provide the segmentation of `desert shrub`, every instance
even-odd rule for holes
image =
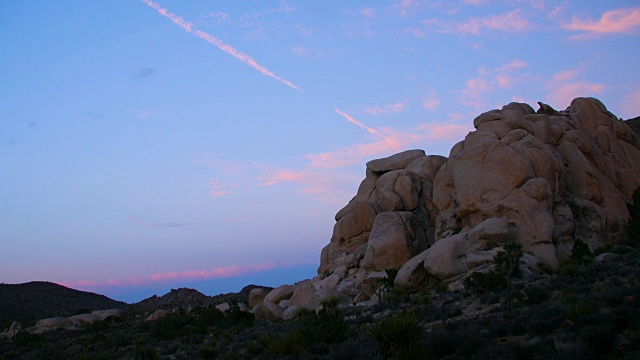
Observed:
[[[564,318],[564,308],[558,304],[548,304],[537,309],[532,312],[528,322],[528,328],[536,334],[540,335],[549,334],[558,327]]]
[[[626,230],[629,240],[631,246],[638,247],[640,244],[640,187],[634,191],[632,198],[632,202],[629,204],[627,206],[630,216],[629,220],[626,225]]]
[[[86,352],[76,356],[74,359],[77,360],[109,360],[113,358],[108,354],[106,353],[86,353]]]
[[[298,356],[301,351],[301,340],[300,335],[296,332],[292,331],[284,335],[276,336],[271,337],[267,340],[265,348],[267,355],[272,356],[282,356],[289,355]]]
[[[244,344],[244,347],[247,352],[248,353],[254,355],[258,354],[264,350],[264,346],[262,345],[257,341],[249,341]]]
[[[175,314],[170,314],[155,321],[150,327],[150,335],[157,340],[166,340],[173,339],[179,336],[184,327],[188,325],[192,322],[193,318],[184,314],[177,313]]]
[[[580,277],[586,275],[586,270],[584,266],[580,263],[574,260],[563,262],[558,270],[558,273],[570,277]]]
[[[586,348],[588,348],[593,358],[598,358],[609,353],[614,349],[617,335],[613,328],[605,324],[600,324],[596,325],[588,325],[579,330],[578,336],[579,338]]]
[[[488,273],[475,272],[463,280],[463,283],[466,288],[477,294],[483,294],[489,292],[495,292],[503,290],[506,286],[506,273],[504,272],[489,271]]]
[[[137,360],[155,360],[159,359],[159,356],[157,350],[153,348],[146,345],[136,345],[138,346],[134,346],[134,359]]]
[[[458,336],[456,332],[450,331],[446,328],[439,328],[428,334],[428,335],[425,339],[427,351],[430,356],[435,359],[440,359],[455,353],[458,345]]]
[[[526,295],[528,304],[539,304],[549,299],[550,295],[550,291],[544,287],[533,286],[524,291]]]
[[[386,295],[384,298],[385,301],[394,304],[398,304],[410,301],[410,297],[412,290],[410,287],[398,285],[395,285],[394,287],[387,291]]]
[[[597,310],[596,306],[592,303],[584,300],[580,300],[575,302],[567,304],[565,307],[565,318],[572,323],[576,323],[583,318],[592,314]]]
[[[306,310],[302,309],[297,312],[295,320],[299,327],[299,333],[301,336],[301,341],[308,346],[319,343],[335,343],[343,341],[347,334],[348,327],[344,320],[343,312],[337,307],[338,303],[338,298],[332,298],[322,302],[323,308],[318,314],[310,310]]]
[[[372,353],[371,348],[366,342],[350,339],[337,345],[330,355],[330,358],[336,360],[368,360],[374,358],[374,354]]]
[[[217,358],[219,353],[215,347],[209,344],[198,348],[197,352],[199,357],[203,359],[215,359]]]
[[[220,326],[226,327],[230,327],[238,324],[242,324],[245,326],[249,326],[254,323],[255,318],[252,313],[240,310],[238,303],[232,302],[229,309],[224,313],[225,319],[223,323],[219,323]]]
[[[590,262],[593,258],[593,252],[589,249],[588,245],[579,239],[574,240],[574,245],[572,251],[571,259],[575,261],[581,262]]]
[[[26,332],[22,331],[15,335],[12,339],[14,343],[18,346],[27,346],[39,343],[43,340],[42,336],[37,334],[33,334]]]
[[[556,273],[557,272],[554,268],[547,264],[542,262],[539,262],[537,265],[540,270],[547,274],[552,275]]]
[[[392,355],[402,358],[401,355],[406,355],[419,353],[424,354],[424,349],[421,349],[421,341],[423,337],[423,327],[413,314],[402,313],[374,323],[370,325],[367,331],[368,335],[376,342],[376,348],[377,352],[385,357]]]

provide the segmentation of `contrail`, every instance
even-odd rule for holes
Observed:
[[[369,127],[365,125],[356,119],[355,119],[348,114],[342,111],[338,108],[333,109],[340,115],[344,117],[347,121],[352,123],[366,130],[371,134],[379,137],[383,139],[387,142],[390,143],[394,143],[394,141],[388,137],[384,135],[375,129]]]
[[[241,52],[230,45],[225,43],[221,40],[212,35],[202,31],[193,29],[193,24],[179,16],[170,12],[165,8],[160,7],[160,5],[149,0],[141,0],[146,4],[156,10],[162,15],[169,19],[175,24],[179,26],[184,30],[214,45],[222,51],[249,65],[264,75],[271,77],[284,84],[298,91],[303,91],[303,90],[287,80],[276,75],[265,67],[261,65],[248,55]]]

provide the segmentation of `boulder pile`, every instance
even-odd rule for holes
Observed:
[[[627,206],[634,190],[640,187],[640,148],[637,134],[608,110],[598,99],[577,97],[565,111],[556,111],[543,103],[537,112],[528,104],[514,103],[482,114],[474,119],[475,130],[452,148],[449,157],[427,156],[423,150],[411,150],[366,163],[366,175],[353,199],[337,213],[331,241],[322,251],[318,277],[257,294],[253,312],[267,319],[289,316],[296,309],[304,308],[319,311],[325,299],[337,298],[341,305],[369,305],[379,300],[378,289],[388,275],[385,270],[399,268],[394,283],[417,288],[440,280],[452,287],[461,286],[461,280],[475,271],[486,271],[506,242],[519,242],[524,252],[520,266],[527,271],[537,271],[539,262],[554,268],[571,256],[574,245],[580,241],[593,250],[604,245],[619,243],[625,237],[624,226],[629,217]]]

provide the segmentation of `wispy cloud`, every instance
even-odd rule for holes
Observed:
[[[441,101],[437,97],[436,93],[433,89],[427,97],[423,98],[423,108],[430,110],[435,110],[439,105]]]
[[[359,11],[360,16],[362,16],[368,18],[375,18],[375,11],[373,8],[369,7],[365,8],[364,8]]]
[[[156,10],[162,15],[167,18],[187,32],[192,34],[216,46],[217,48],[252,67],[264,75],[272,78],[298,91],[302,91],[303,90],[289,81],[276,75],[265,67],[246,54],[241,52],[230,45],[225,43],[221,40],[210,34],[200,30],[194,30],[192,23],[185,20],[181,17],[176,15],[161,7],[160,5],[149,0],[141,0],[146,4]]]
[[[259,177],[261,186],[273,186],[282,184],[291,183],[301,186],[302,192],[314,196],[320,200],[342,206],[352,194],[347,188],[351,189],[353,183],[362,180],[345,168],[355,165],[360,165],[371,159],[390,155],[411,148],[423,148],[428,145],[443,141],[451,141],[459,139],[471,130],[468,122],[463,125],[455,123],[421,123],[405,129],[398,129],[390,127],[384,127],[376,128],[369,126],[336,107],[335,112],[349,122],[367,131],[370,136],[367,141],[359,142],[349,146],[339,147],[329,151],[318,153],[308,154],[304,157],[308,162],[300,169],[289,169],[260,165],[263,174]]]
[[[272,262],[252,265],[239,265],[206,269],[179,271],[175,271],[151,274],[146,276],[132,276],[125,278],[112,278],[105,281],[87,280],[80,280],[59,282],[58,284],[69,287],[79,289],[98,289],[112,287],[121,287],[138,286],[159,283],[171,283],[175,282],[227,278],[239,276],[244,274],[253,273],[274,269],[279,266]]]
[[[516,59],[492,69],[487,69],[483,67],[478,69],[478,77],[467,80],[465,87],[461,92],[460,101],[463,105],[470,106],[477,110],[482,110],[488,106],[484,96],[497,90],[502,89],[508,89],[521,81],[522,77],[514,74],[515,72],[528,66],[526,62]]]
[[[446,22],[439,19],[429,19],[422,22],[425,26],[429,27],[433,26],[437,27],[436,32],[443,33],[454,33],[480,35],[487,30],[510,32],[519,32],[527,30],[533,26],[525,17],[519,8],[508,13],[484,17],[475,17],[463,22]]]
[[[141,67],[137,69],[136,69],[132,75],[131,74],[131,79],[136,80],[142,80],[150,78],[154,76],[157,72],[158,71],[151,67]]]
[[[238,186],[236,183],[222,180],[220,179],[212,179],[208,184],[210,189],[209,196],[215,198],[225,195],[227,195],[231,193],[230,189]]]
[[[364,109],[364,112],[371,115],[388,114],[401,112],[405,110],[407,105],[407,100],[391,104],[379,105],[368,107]]]
[[[375,137],[373,142],[360,143],[330,151],[316,154],[310,154],[305,157],[309,160],[309,166],[316,168],[338,168],[361,163],[374,157],[387,156],[407,148],[417,146],[421,147],[439,140],[451,140],[456,139],[465,134],[469,128],[465,125],[444,123],[424,124],[419,124],[413,127],[403,130],[387,127],[377,129],[369,127],[358,120],[336,108],[336,112],[342,116],[348,121],[366,130]]]
[[[571,22],[566,24],[562,25],[563,28],[574,31],[581,31],[586,33],[607,34],[636,34],[640,28],[640,7],[624,9],[618,9],[606,12],[602,14],[599,20],[585,19],[574,15]]]
[[[395,6],[399,14],[404,17],[405,16],[409,14],[417,8],[420,4],[421,3],[417,0],[400,0]]]
[[[530,27],[530,22],[523,17],[519,8],[506,14],[501,14],[489,17],[475,18],[470,19],[469,21],[458,25],[455,28],[456,31],[462,33],[469,33],[477,35],[481,33],[483,29],[487,29],[510,32],[517,32],[522,31]]]
[[[552,75],[552,80],[547,87],[548,92],[545,98],[546,101],[560,108],[568,106],[573,99],[577,97],[592,96],[602,94],[606,89],[605,85],[601,84],[577,80],[576,79],[586,68],[586,63],[581,63],[577,68],[561,71]]]
[[[624,97],[619,107],[622,111],[621,116],[626,119],[635,117],[640,116],[640,89],[632,92]]]
[[[137,224],[143,225],[148,227],[159,228],[169,228],[180,227],[188,225],[189,224],[185,222],[169,221],[171,222],[157,223],[153,222],[145,221],[141,219],[135,215],[130,215],[129,220]]]

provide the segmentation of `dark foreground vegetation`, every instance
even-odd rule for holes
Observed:
[[[640,359],[640,252],[630,247],[618,246],[608,250],[616,254],[597,260],[587,250],[556,271],[512,278],[511,311],[507,308],[508,292],[505,272],[496,271],[469,279],[466,290],[450,291],[436,287],[411,293],[405,289],[393,288],[388,294],[385,302],[374,307],[338,309],[331,301],[324,303],[325,309],[317,315],[310,311],[301,312],[294,320],[271,323],[254,321],[253,316],[234,307],[224,315],[212,306],[181,309],[154,322],[144,322],[145,313],[132,311],[124,319],[112,318],[71,331],[59,330],[36,335],[22,333],[11,339],[0,340],[0,359],[270,359],[274,358],[307,359],[373,359],[378,358],[415,359],[549,359]]]

